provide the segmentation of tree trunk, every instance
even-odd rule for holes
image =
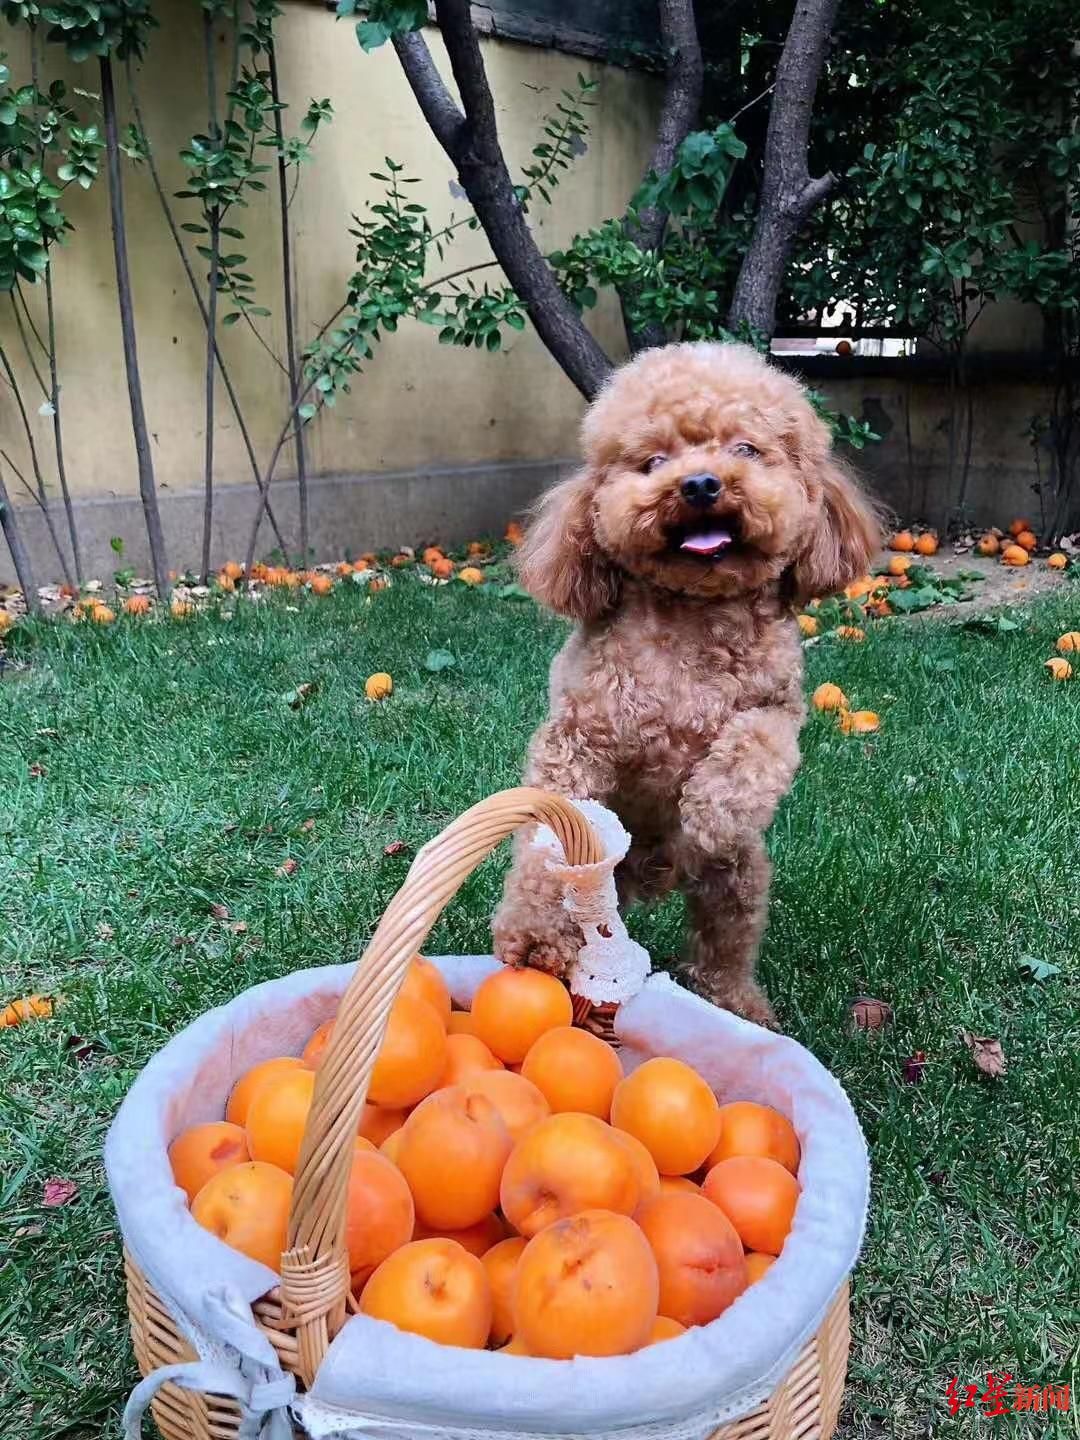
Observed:
[[[201,562],[201,580],[204,585],[208,584],[213,534],[213,486],[215,431],[215,363],[221,211],[215,204],[210,211],[210,265],[208,277],[204,401],[204,505]],[[217,116],[216,76],[214,62],[213,21],[210,11],[203,9],[203,26],[208,106],[209,135],[216,148],[220,150],[222,137]]]
[[[22,537],[16,513],[11,503],[4,479],[2,469],[0,469],[0,528],[8,545],[19,584],[29,611],[36,612],[41,608],[30,559]]]
[[[797,0],[776,73],[766,141],[761,189],[751,243],[741,266],[728,319],[729,328],[736,329],[744,325],[769,340],[775,327],[777,300],[796,234],[814,208],[829,192],[836,181],[831,172],[812,180],[808,170],[809,134],[815,96],[839,0]]]
[[[659,14],[662,45],[668,59],[665,91],[653,150],[646,173],[666,177],[673,167],[680,146],[697,121],[701,103],[704,69],[692,0],[659,0]],[[627,217],[624,226],[627,235],[642,251],[655,252],[662,247],[669,214],[659,207],[648,207],[638,212],[636,218]],[[636,297],[636,289],[627,285],[619,294],[627,340],[631,353],[665,344],[668,337],[662,322],[654,322],[637,329],[631,317]]]
[[[274,125],[278,148],[279,216],[280,220],[283,285],[284,319],[286,334],[288,381],[290,406],[296,407],[300,381],[296,350],[295,336],[289,205],[287,190],[287,171],[283,149],[283,127],[279,105],[280,97],[275,45],[271,42],[268,52],[271,91],[274,104]],[[304,422],[297,414],[294,430],[298,491],[301,559],[304,565],[308,564],[310,545],[309,513]]]
[[[526,308],[537,333],[563,371],[587,399],[592,399],[611,372],[613,365],[557,285],[556,277],[534,241],[499,144],[494,108],[468,0],[437,0],[436,15],[464,108],[463,114],[445,87],[419,32],[394,38],[394,45],[409,84],[433,133],[457,169],[457,174],[506,278]]]
[[[159,512],[149,435],[144,408],[138,358],[125,228],[116,106],[111,60],[106,55],[100,59],[101,93],[104,120],[111,226],[126,376],[137,462],[140,495],[146,523],[153,575],[159,597],[166,598],[170,590],[166,548]]]
[[[65,552],[59,537],[49,502],[43,474],[41,470],[32,428],[18,381],[5,350],[0,345],[0,362],[17,406],[26,438],[31,460],[36,492],[23,482],[40,509],[50,538],[58,558],[64,581],[70,586],[73,580]]]

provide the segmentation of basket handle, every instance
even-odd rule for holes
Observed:
[[[325,1056],[319,1070],[299,1158],[288,1227],[288,1249],[283,1256],[281,1294],[284,1321],[297,1330],[301,1376],[309,1387],[331,1339],[344,1321],[350,1281],[344,1242],[346,1195],[358,1126],[371,1075],[392,1006],[412,960],[444,908],[473,869],[505,838],[524,824],[547,823],[555,833],[570,865],[594,864],[603,858],[602,846],[589,820],[564,798],[532,787],[502,791],[473,806],[418,852],[404,882],[386,910],[343,995]]]

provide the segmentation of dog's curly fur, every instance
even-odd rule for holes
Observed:
[[[592,797],[617,811],[634,840],[618,874],[621,900],[650,899],[677,887],[686,894],[690,932],[687,958],[690,980],[703,995],[751,1019],[774,1024],[772,1007],[753,977],[756,953],[766,918],[770,865],[762,838],[799,765],[798,733],[805,717],[795,604],[835,590],[864,572],[880,537],[875,509],[831,454],[831,436],[798,383],[744,345],[700,343],[648,351],[616,373],[593,404],[583,426],[584,469],[545,495],[518,554],[522,583],[539,600],[577,625],[551,667],[549,717],[532,738],[526,781],[574,797]],[[560,974],[575,956],[583,939],[563,909],[545,865],[521,837],[494,926],[496,950],[507,963],[530,963]],[[682,481],[704,473],[719,481],[719,493],[707,513],[683,498]],[[691,553],[682,541],[711,527],[728,531],[732,541],[716,554]]]

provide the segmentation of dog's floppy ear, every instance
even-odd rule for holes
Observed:
[[[873,555],[882,543],[880,519],[872,502],[832,456],[826,455],[813,469],[821,497],[817,519],[791,570],[796,600],[801,603],[812,597],[831,594],[865,574]]]
[[[522,585],[539,601],[557,613],[580,622],[598,619],[617,599],[619,584],[617,571],[596,544],[592,513],[593,476],[586,470],[556,485],[542,497],[515,558]]]

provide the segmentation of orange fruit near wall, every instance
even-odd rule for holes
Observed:
[[[230,1095],[226,1109],[226,1120],[241,1127],[246,1124],[247,1114],[252,1096],[264,1079],[285,1071],[303,1069],[303,1063],[298,1057],[273,1057],[259,1063],[246,1072],[235,1085]]]
[[[909,555],[894,554],[889,560],[887,568],[888,572],[891,576],[902,576],[908,571],[913,563]]]
[[[656,1258],[659,1276],[659,1312],[689,1326],[709,1323],[725,1310],[748,1285],[742,1242],[728,1218],[703,1195],[668,1194],[659,1196],[640,1207],[634,1216]]]
[[[700,1075],[684,1062],[666,1057],[657,1057],[644,1063],[617,1086],[613,1099],[611,1117],[613,1125],[637,1137],[650,1152],[661,1174],[687,1174],[701,1166],[716,1145],[720,1128],[719,1106],[712,1091]]]
[[[246,1130],[249,1150],[253,1159],[274,1165],[290,1174],[294,1174],[311,1105],[316,1077],[314,1071],[302,1067],[294,1070],[283,1069],[267,1077],[257,1088],[251,1098],[247,1111]]]
[[[536,1040],[548,1030],[570,1025],[574,1017],[569,991],[553,976],[534,969],[504,967],[483,980],[474,994],[472,1013],[475,1031],[501,1060],[509,1064],[521,1063]]]
[[[433,1229],[461,1230],[482,1220],[499,1204],[500,1182],[513,1142],[496,1106],[486,1097],[456,1085],[430,1096],[410,1117],[403,1128],[396,1161],[413,1194],[419,1220]]]
[[[538,1121],[546,1118],[550,1112],[546,1099],[532,1082],[509,1070],[503,1069],[476,1073],[465,1082],[467,1090],[471,1093],[483,1095],[494,1104],[515,1143]]]
[[[176,1184],[186,1192],[189,1204],[207,1181],[220,1171],[251,1159],[244,1129],[237,1125],[224,1120],[189,1127],[173,1140],[168,1149],[168,1155]]]
[[[976,547],[979,554],[985,556],[992,556],[998,554],[1001,547],[1000,542],[997,536],[991,533],[986,533],[979,540]]]
[[[293,1187],[292,1177],[273,1165],[258,1161],[251,1161],[224,1170],[210,1178],[197,1194],[191,1206],[192,1216],[201,1226],[238,1251],[280,1273],[281,1256],[286,1246],[288,1217]]]
[[[1031,530],[1025,530],[1016,535],[1016,543],[1030,553],[1036,549],[1038,544],[1037,536]]]
[[[446,1066],[446,1034],[441,1015],[426,1001],[401,992],[395,1001],[369,1083],[368,1098],[372,1103],[397,1108],[412,1106],[436,1089]]]
[[[521,1075],[535,1084],[545,1097],[553,1113],[575,1111],[591,1114],[603,1120],[608,1120],[615,1088],[623,1077],[622,1065],[613,1047],[600,1038],[584,1030],[566,1026],[553,1029],[540,1036],[527,1053],[522,1064]]]
[[[530,1238],[552,1223],[585,1210],[600,1209],[630,1216],[636,1208],[641,1195],[634,1165],[626,1149],[611,1135],[610,1128],[593,1116],[561,1113],[536,1123],[514,1147],[503,1172],[500,1190],[501,1211],[520,1234]]]
[[[1029,520],[1017,518],[1010,523],[1009,530],[1009,534],[1014,537],[1018,536],[1022,533],[1030,531],[1031,527]]]
[[[377,1266],[389,1255],[412,1239],[415,1220],[414,1203],[407,1183],[396,1167],[382,1155],[371,1150],[366,1141],[357,1140],[347,1189],[345,1242],[354,1289],[362,1286]]]
[[[915,547],[915,541],[910,531],[904,530],[893,535],[888,543],[891,550],[899,552],[912,552]]]
[[[455,1242],[438,1237],[409,1243],[391,1254],[373,1273],[360,1296],[361,1312],[445,1345],[477,1349],[485,1347],[491,1326],[492,1300],[487,1275],[480,1260]]]
[[[710,1169],[702,1186],[705,1197],[720,1208],[732,1223],[746,1249],[778,1256],[789,1233],[800,1192],[799,1184],[789,1172],[775,1160],[758,1156],[736,1156],[724,1160]]]
[[[659,1276],[654,1256],[640,1228],[626,1216],[594,1208],[551,1224],[532,1239],[518,1261],[513,1300],[515,1335],[532,1355],[565,1360],[576,1355],[610,1356],[630,1353],[649,1342],[657,1313]]]
[[[491,1330],[489,1340],[492,1345],[501,1346],[509,1340],[513,1333],[513,1291],[518,1262],[528,1243],[524,1237],[515,1236],[500,1241],[485,1252],[483,1262],[491,1289],[493,1308]]]
[[[446,1038],[447,1050],[447,1065],[440,1082],[440,1088],[466,1082],[484,1071],[504,1070],[503,1064],[477,1036],[469,1034],[448,1034]]]
[[[1016,544],[1011,544],[1003,549],[1001,553],[1002,562],[1008,567],[1022,567],[1029,563],[1030,557],[1026,549]]]
[[[791,1122],[778,1111],[768,1106],[746,1101],[736,1101],[720,1107],[721,1126],[719,1139],[707,1161],[709,1168],[723,1160],[735,1155],[761,1155],[775,1160],[796,1176],[802,1150]]]
[[[413,958],[399,992],[428,1002],[441,1017],[445,1026],[450,1019],[452,1005],[450,993],[445,981],[437,966],[423,957],[418,955]]]

